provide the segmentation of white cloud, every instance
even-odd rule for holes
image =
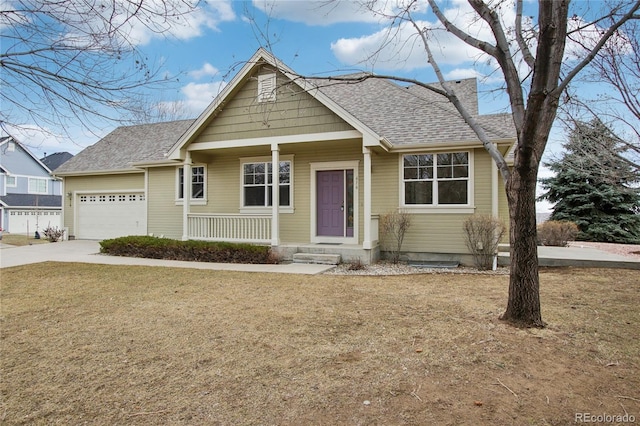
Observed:
[[[370,35],[354,38],[342,38],[331,44],[331,48],[335,56],[343,63],[349,65],[364,65],[378,69],[395,70],[410,70],[429,66],[423,44],[414,27],[406,22],[397,27],[382,29]],[[439,30],[437,24],[426,21],[417,21],[417,25],[421,28],[429,28],[434,30],[431,45],[432,53],[440,65],[458,65],[471,62],[482,58],[478,51],[470,47],[449,33]]]
[[[210,64],[209,63],[205,63],[200,69],[192,71],[189,72],[188,75],[196,79],[200,79],[206,76],[214,76],[218,75],[219,71],[219,70]]]
[[[336,1],[330,2],[325,0],[305,1],[277,0],[253,0],[253,6],[273,18],[284,19],[295,22],[300,22],[308,25],[312,25],[324,26],[339,23],[360,22],[378,23],[382,17],[379,13],[375,13],[369,10],[359,2],[353,1]]]
[[[482,78],[483,76],[476,70],[472,68],[456,68],[444,74],[447,80],[457,80],[471,78]]]
[[[196,116],[202,113],[206,107],[210,104],[217,95],[223,90],[227,83],[223,81],[217,81],[210,83],[189,83],[180,90],[184,97],[184,98],[181,102],[184,106],[185,110]]]
[[[92,3],[48,3],[48,12],[72,29],[65,38],[81,43],[94,45],[95,41],[89,35],[115,33],[122,39],[133,45],[144,45],[155,39],[168,36],[183,40],[187,40],[202,35],[206,28],[218,31],[220,23],[237,19],[230,0],[219,0],[208,2],[200,2],[196,0],[153,0],[145,1],[143,7],[139,8],[136,2],[117,0],[107,5],[99,5],[103,8],[97,12]]]

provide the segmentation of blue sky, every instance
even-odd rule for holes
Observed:
[[[179,102],[184,113],[189,117],[196,117],[231,78],[236,70],[260,47],[268,45],[276,56],[296,71],[304,75],[348,73],[358,69],[415,78],[427,82],[438,80],[426,61],[424,51],[414,43],[416,39],[413,30],[400,32],[400,40],[390,44],[374,61],[364,60],[381,45],[389,20],[362,9],[355,2],[341,1],[326,5],[327,1],[271,1],[259,0],[248,2],[214,0],[203,4],[202,8],[182,20],[183,25],[173,27],[169,33],[161,37],[141,27],[130,28],[131,38],[137,41],[137,47],[153,61],[161,65],[161,72],[180,81],[149,94],[159,103]],[[438,37],[439,47],[436,53],[448,79],[488,75],[481,83],[481,113],[505,112],[507,105],[505,97],[488,91],[495,88],[496,79],[491,67],[477,62],[477,54],[452,37]],[[90,132],[83,131],[80,124],[65,129],[72,137],[66,137],[60,130],[48,129],[54,134],[40,134],[35,123],[31,132],[17,136],[38,155],[66,150],[74,154],[113,130],[118,124],[97,121],[93,123]],[[436,22],[435,16],[426,13],[426,4],[419,3],[421,10],[416,10],[416,17],[429,26]],[[459,13],[460,1],[451,2],[451,13]],[[32,123],[22,123],[27,128]]]
[[[337,74],[363,70],[414,78],[426,82],[437,81],[412,28],[401,27],[389,37],[389,20],[359,7],[355,2],[343,1],[338,2],[282,0],[257,0],[249,2],[215,0],[207,2],[162,37],[139,26],[130,27],[130,33],[138,48],[161,66],[162,73],[179,81],[163,90],[150,93],[156,103],[179,103],[185,116],[195,118],[213,99],[246,60],[261,46],[268,46],[276,56],[302,75]],[[508,103],[503,91],[495,91],[502,81],[493,62],[444,32],[435,33],[434,53],[446,77],[452,79],[478,76],[481,113],[508,112]],[[75,154],[114,129],[118,125],[108,122],[96,122],[90,133],[83,131],[81,125],[67,129],[71,137],[38,134],[37,127],[29,134],[19,136],[36,155],[64,151]],[[466,0],[450,0],[442,6],[448,17],[478,38],[491,39],[488,29],[471,18]],[[425,1],[418,1],[415,15],[421,26],[436,27],[436,18],[428,12]],[[550,152],[557,151],[562,134],[555,132],[551,141]],[[393,2],[379,2],[384,12],[393,12]],[[506,21],[513,17],[514,10],[507,7],[502,10]],[[367,59],[386,41],[386,47],[372,60]],[[533,3],[525,2],[527,8]]]

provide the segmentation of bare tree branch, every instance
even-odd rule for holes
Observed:
[[[2,87],[0,98],[3,104],[0,120],[4,127],[34,125],[44,128],[68,129],[70,123],[83,125],[90,130],[95,126],[95,121],[108,120],[126,123],[131,115],[138,114],[149,102],[140,102],[146,89],[162,87],[172,82],[159,72],[161,64],[142,54],[138,47],[142,40],[135,38],[146,31],[152,34],[166,34],[197,8],[198,0],[170,0],[159,2],[148,0],[126,0],[110,2],[95,0],[75,1],[15,0],[5,3],[10,6],[0,11],[0,25],[3,30],[0,57],[0,83]]]
[[[524,38],[524,31],[522,27],[523,4],[523,0],[517,0],[516,5],[515,33],[517,42],[524,59],[525,63],[528,65],[530,70],[533,70],[535,63],[535,59],[532,54]]]

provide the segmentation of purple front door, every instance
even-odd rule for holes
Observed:
[[[345,234],[345,218],[344,193],[345,187],[343,170],[333,170],[329,171],[317,171],[317,236],[334,236],[343,237]]]

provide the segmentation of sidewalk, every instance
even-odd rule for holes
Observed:
[[[577,246],[564,247],[538,246],[538,253],[539,265],[549,267],[573,266],[578,267],[609,268],[619,268],[640,270],[640,260],[631,257],[623,256],[607,252],[590,247],[575,247]],[[499,264],[505,266],[509,265],[510,261],[510,257],[508,252],[501,252],[499,255]]]
[[[99,254],[100,248],[98,241],[78,240],[17,247],[5,244],[0,241],[0,268],[5,268],[48,261],[88,263],[118,265],[135,265],[186,268],[212,270],[284,273],[313,275],[322,273],[334,267],[333,265],[304,264],[297,263],[285,264],[243,264],[221,263],[193,262],[153,259],[122,257]]]

